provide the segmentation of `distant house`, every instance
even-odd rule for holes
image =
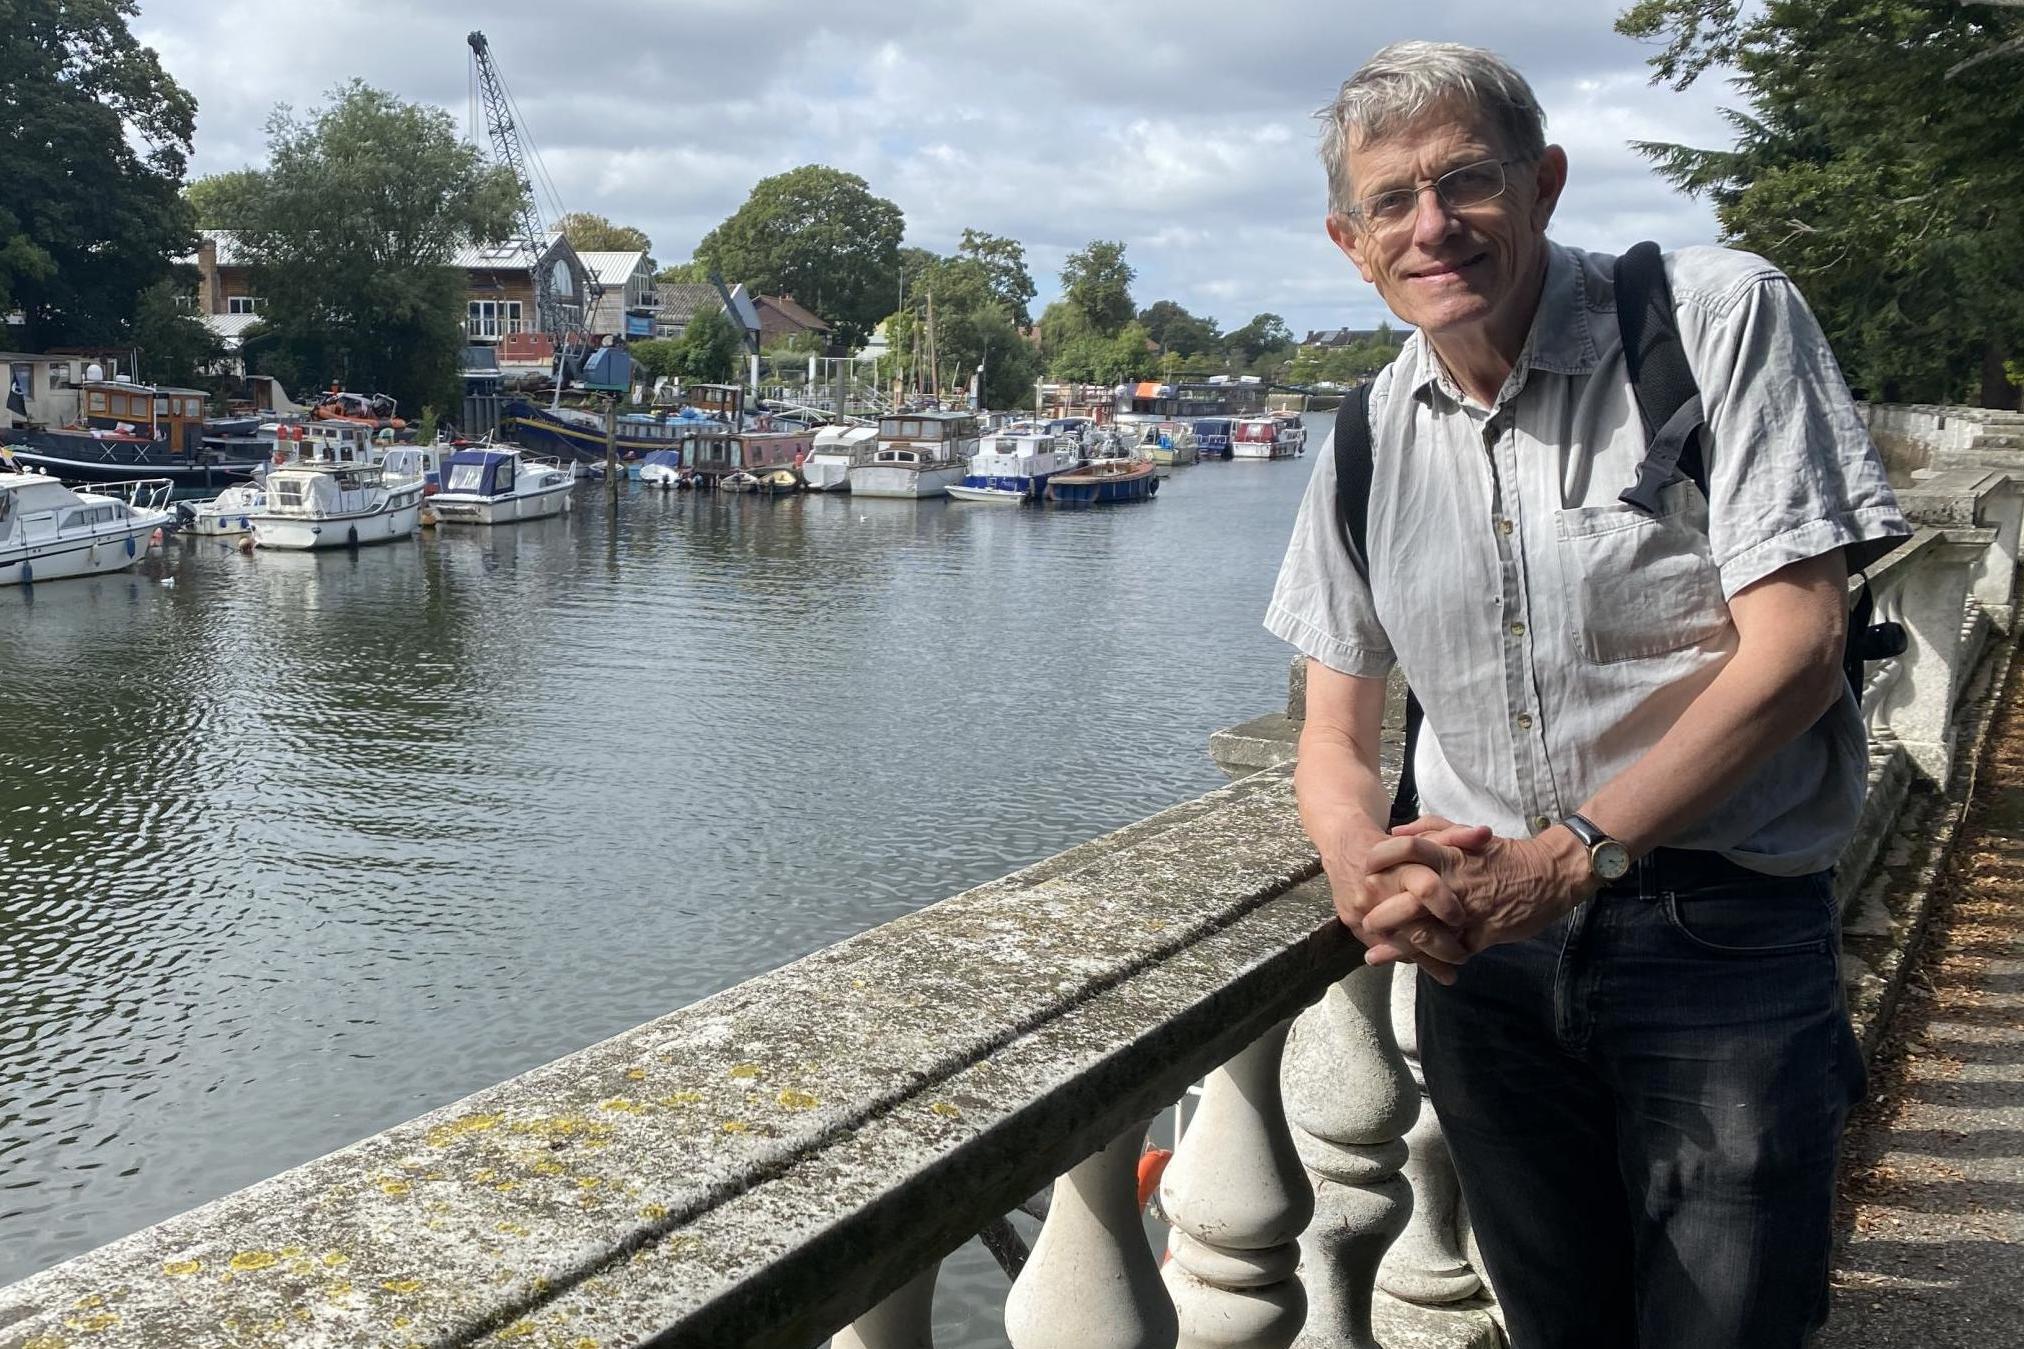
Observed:
[[[684,335],[689,324],[701,314],[722,312],[725,305],[714,284],[705,283],[666,283],[659,287],[660,305],[656,319],[656,336],[663,338],[678,338]],[[735,324],[752,340],[761,334],[760,315],[743,284],[729,286]]]
[[[817,351],[828,350],[830,325],[789,296],[772,296],[760,295],[753,302],[758,317],[761,347],[771,347],[804,336],[812,336]]]
[[[1326,350],[1344,348],[1374,341],[1389,341],[1392,345],[1401,346],[1413,329],[1391,327],[1368,330],[1355,330],[1344,328],[1310,331],[1300,345],[1304,347]]]
[[[596,296],[586,328],[594,335],[636,339],[654,337],[660,300],[651,259],[642,251],[611,252],[589,251],[578,254],[594,283]]]

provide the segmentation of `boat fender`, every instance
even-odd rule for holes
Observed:
[[[1162,1175],[1173,1155],[1172,1150],[1153,1147],[1147,1147],[1137,1162],[1137,1193],[1139,1207],[1143,1210],[1156,1196]]]
[[[21,581],[23,585],[32,585],[33,581],[33,574],[32,563],[25,561],[20,565],[22,566]]]
[[[348,528],[347,541],[347,545],[354,548],[360,543],[357,528],[355,525]]]

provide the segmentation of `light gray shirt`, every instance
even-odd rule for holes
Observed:
[[[1762,258],[1725,248],[1691,247],[1666,258],[1682,340],[1704,400],[1708,498],[1685,480],[1664,489],[1661,515],[1650,518],[1618,502],[1645,453],[1645,439],[1624,364],[1613,299],[1612,257],[1553,246],[1535,327],[1493,407],[1470,403],[1417,332],[1372,388],[1373,477],[1368,517],[1368,586],[1349,562],[1336,521],[1332,444],[1316,458],[1265,622],[1268,629],[1323,664],[1353,676],[1380,677],[1400,663],[1427,712],[1414,762],[1424,811],[1522,837],[1562,819],[1651,748],[1736,651],[1728,599],[1784,566],[1844,547],[1855,571],[1910,533],[1820,329],[1792,283]],[[1855,828],[1866,783],[1866,736],[1852,692],[1735,788],[1733,796],[1668,845],[1716,851],[1759,872],[1794,876],[1832,866]]]

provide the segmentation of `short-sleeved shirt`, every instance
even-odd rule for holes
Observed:
[[[1818,325],[1790,280],[1760,257],[1701,246],[1666,257],[1682,341],[1705,402],[1708,496],[1686,480],[1665,488],[1656,518],[1620,503],[1647,446],[1625,367],[1614,304],[1612,257],[1550,245],[1541,303],[1526,345],[1491,408],[1470,402],[1446,374],[1423,333],[1415,335],[1370,391],[1373,469],[1367,533],[1368,585],[1350,563],[1337,524],[1332,446],[1317,454],[1265,626],[1319,662],[1353,676],[1381,677],[1399,663],[1426,711],[1414,765],[1424,810],[1511,836],[1531,835],[1568,815],[1651,748],[1736,651],[1728,599],[1786,565],[1842,548],[1858,570],[1911,533]],[[1714,851],[1763,873],[1793,876],[1833,866],[1857,823],[1866,782],[1866,736],[1852,692],[1734,787],[1732,795],[1668,845]]]

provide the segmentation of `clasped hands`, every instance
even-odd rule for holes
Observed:
[[[1488,946],[1527,939],[1576,906],[1597,888],[1585,850],[1568,830],[1557,828],[1527,839],[1498,837],[1485,826],[1464,826],[1434,815],[1395,828],[1365,854],[1361,868],[1330,867],[1335,908],[1342,922],[1365,944],[1367,964],[1411,961],[1442,983],[1453,983],[1459,965]]]

